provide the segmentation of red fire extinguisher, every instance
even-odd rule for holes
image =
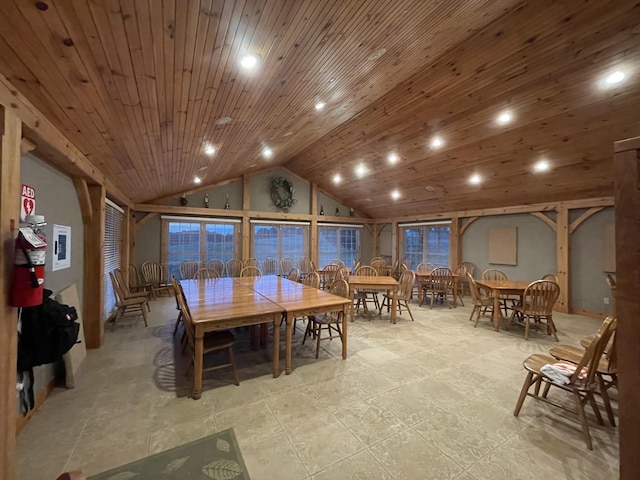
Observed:
[[[43,302],[43,294],[45,271],[46,249],[46,238],[39,228],[45,225],[43,216],[32,215],[27,217],[28,226],[20,228],[15,244],[15,256],[12,281],[11,286],[10,305],[14,307],[28,307],[38,305]]]

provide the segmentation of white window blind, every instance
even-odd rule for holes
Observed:
[[[360,225],[318,224],[318,242],[319,264],[323,267],[336,258],[343,261],[345,265],[353,266],[360,256]]]
[[[265,258],[274,258],[279,260],[286,256],[295,259],[308,256],[309,236],[309,226],[308,222],[280,222],[256,221],[252,220],[251,243],[252,257],[256,258],[261,261]]]
[[[115,306],[116,301],[109,275],[109,272],[121,267],[121,228],[123,217],[123,213],[121,209],[111,202],[107,201],[105,207],[105,230],[104,253],[104,294],[103,317],[106,320],[111,314]]]

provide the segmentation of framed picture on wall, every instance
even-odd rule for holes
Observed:
[[[51,242],[53,251],[52,260],[52,270],[55,271],[70,268],[71,254],[71,226],[55,225],[54,223],[53,228],[53,241]]]

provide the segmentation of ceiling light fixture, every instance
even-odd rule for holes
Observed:
[[[604,84],[607,86],[614,86],[623,83],[626,78],[625,72],[618,70],[611,73],[604,78]]]
[[[536,162],[533,167],[534,172],[539,173],[548,171],[550,168],[550,163],[546,160],[541,160],[537,162]]]
[[[370,55],[369,54],[368,60],[372,61],[381,58],[386,52],[386,48],[381,48],[377,50]]]
[[[499,114],[496,118],[496,123],[499,125],[506,125],[510,123],[513,119],[513,114],[509,111],[504,111]]]
[[[396,164],[399,159],[398,155],[395,153],[390,153],[388,156],[388,162],[391,164]]]
[[[200,184],[202,180],[201,179],[200,177],[196,176],[194,178],[194,183],[199,184]]]
[[[482,177],[478,174],[477,173],[472,175],[471,176],[468,181],[469,181],[469,183],[473,185],[477,185],[481,183],[482,181]]]
[[[266,159],[272,158],[273,154],[273,150],[269,147],[268,146],[263,148],[262,153],[263,157],[268,158]]]
[[[367,170],[365,165],[361,163],[362,164],[358,164],[355,168],[355,173],[358,178],[362,178],[367,172]]]
[[[441,147],[444,143],[441,137],[434,137],[431,141],[431,147],[433,148],[437,148]]]
[[[257,66],[259,62],[259,57],[253,54],[248,54],[243,57],[242,57],[240,61],[240,65],[246,70],[252,70],[257,67]]]
[[[335,174],[332,179],[334,184],[340,184],[342,180],[342,178],[340,174]]]
[[[318,102],[317,104],[316,102],[315,109],[318,111],[320,111],[324,109],[325,105],[326,104],[322,102]]]
[[[210,155],[210,156],[215,154],[216,150],[216,148],[212,145],[209,144],[205,146],[204,151],[205,154]]]
[[[391,192],[391,196],[393,200],[398,200],[400,197],[400,192],[397,190],[395,190]]]
[[[221,117],[217,119],[215,123],[219,125],[224,125],[229,123],[232,121],[231,117],[227,117]]]

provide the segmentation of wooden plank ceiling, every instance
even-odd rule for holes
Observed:
[[[633,1],[482,0],[412,1],[279,0],[245,1],[197,0],[3,0],[0,4],[0,71],[133,201],[139,203],[193,188],[195,175],[206,185],[276,165],[284,165],[361,211],[376,218],[611,195],[613,178],[611,158],[612,141],[640,134],[640,27],[640,7]],[[627,81],[610,89],[601,88],[598,81],[617,68],[625,71]],[[261,60],[255,73],[245,73],[238,64],[245,53],[256,53]],[[551,171],[533,175],[532,164],[543,157],[551,163]],[[495,115],[508,108],[514,120],[506,126],[496,126]],[[483,176],[481,185],[468,185],[472,172]],[[265,145],[273,149],[273,159],[264,159],[260,153]],[[353,170],[361,162],[368,172],[358,179]],[[443,146],[436,149],[429,146],[434,135],[442,138]],[[386,156],[394,151],[401,159],[391,166]],[[207,144],[217,147],[214,156],[205,154]],[[339,186],[331,181],[336,173],[344,179]],[[392,189],[399,189],[400,199],[390,199]],[[313,108],[319,101],[326,104],[322,112]]]

